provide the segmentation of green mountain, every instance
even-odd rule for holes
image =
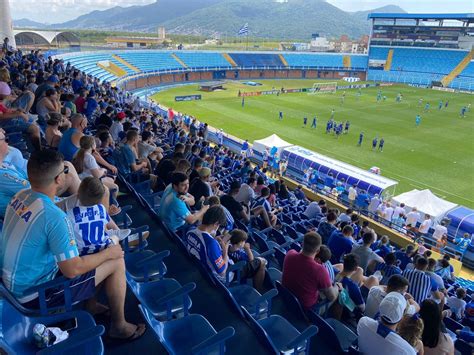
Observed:
[[[118,7],[103,11],[94,11],[86,15],[81,16],[74,20],[51,26],[55,28],[80,29],[96,29],[130,31],[155,32],[158,26],[164,26],[169,33],[203,35],[207,36],[218,35],[236,36],[238,31],[247,22],[249,26],[249,36],[255,37],[299,39],[309,39],[312,33],[318,33],[325,36],[330,37],[346,34],[352,37],[358,37],[369,32],[369,23],[367,19],[367,12],[358,12],[354,13],[346,12],[322,0],[159,0],[155,3],[144,6],[135,6],[126,8]],[[375,12],[405,12],[400,8],[394,5],[379,9],[374,9]]]

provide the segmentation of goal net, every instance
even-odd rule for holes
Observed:
[[[308,94],[313,95],[320,93],[335,93],[337,89],[337,83],[335,82],[328,82],[326,83],[314,83],[312,88],[310,89]]]

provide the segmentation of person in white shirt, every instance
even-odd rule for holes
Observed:
[[[406,215],[406,223],[407,229],[411,229],[415,228],[420,218],[420,214],[418,212],[416,207],[412,207],[414,208]]]
[[[356,185],[352,185],[348,190],[348,198],[351,205],[353,205],[358,195],[356,188]]]
[[[399,219],[401,215],[405,215],[405,204],[403,203],[402,202],[399,206],[395,207],[393,214],[392,219],[393,220]]]
[[[384,212],[384,216],[383,216],[385,220],[390,221],[391,221],[394,213],[394,210],[390,203],[387,203],[387,204],[386,208]]]
[[[430,215],[426,214],[425,215],[424,220],[421,224],[418,230],[419,233],[423,235],[427,234],[429,230],[432,225],[432,223]]]
[[[461,321],[464,316],[466,306],[466,302],[464,299],[466,296],[466,290],[460,287],[461,288],[456,289],[456,296],[450,296],[447,301],[447,304],[450,308],[455,317],[455,319]]]
[[[249,178],[247,182],[247,183],[242,184],[238,194],[235,197],[236,201],[243,203],[248,206],[252,203],[256,196],[254,190],[257,185],[257,180],[254,178]]]
[[[375,214],[378,208],[381,203],[381,200],[378,194],[375,195],[375,196],[371,198],[368,208],[368,211],[371,213]]]
[[[376,316],[378,316],[379,308],[380,304],[386,295],[392,292],[397,292],[403,295],[407,301],[409,305],[406,310],[405,314],[412,315],[419,311],[419,306],[410,294],[407,293],[409,283],[407,279],[400,275],[395,274],[389,278],[386,286],[381,285],[372,287],[369,292],[366,303],[366,307],[364,313],[365,316],[376,319]]]
[[[366,355],[377,355],[381,354],[388,355],[416,355],[416,351],[409,343],[396,333],[397,324],[401,321],[407,307],[407,302],[402,294],[395,292],[391,292],[385,296],[379,306],[380,320],[378,321],[365,316],[360,319],[357,327],[359,351]]]
[[[448,232],[446,226],[446,222],[442,220],[441,224],[436,225],[435,229],[434,227],[433,238],[438,241],[443,237],[443,236],[448,234]]]

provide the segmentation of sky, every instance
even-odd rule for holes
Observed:
[[[104,10],[116,6],[121,6],[142,5],[154,2],[156,0],[122,0],[118,1],[114,0],[10,0],[12,15],[14,19],[26,18],[43,23],[58,23],[70,20],[94,10]],[[396,4],[408,12],[470,12],[474,13],[474,0],[356,0],[326,0],[330,3],[344,10],[349,11],[368,10],[390,4]],[[198,0],[188,0],[191,1],[200,1]]]

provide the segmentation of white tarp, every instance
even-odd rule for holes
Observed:
[[[259,151],[262,155],[266,148],[272,149],[270,148],[276,147],[278,150],[277,154],[280,155],[283,150],[284,149],[292,146],[292,144],[285,141],[275,134],[272,134],[271,136],[258,140],[254,141],[252,149],[255,151]]]
[[[434,195],[429,189],[421,190],[414,189],[414,190],[400,194],[400,195],[393,197],[393,201],[399,204],[403,202],[409,211],[411,208],[416,207],[420,213],[424,214],[428,214],[435,220],[439,221],[451,210],[457,206],[457,204],[444,200]]]

